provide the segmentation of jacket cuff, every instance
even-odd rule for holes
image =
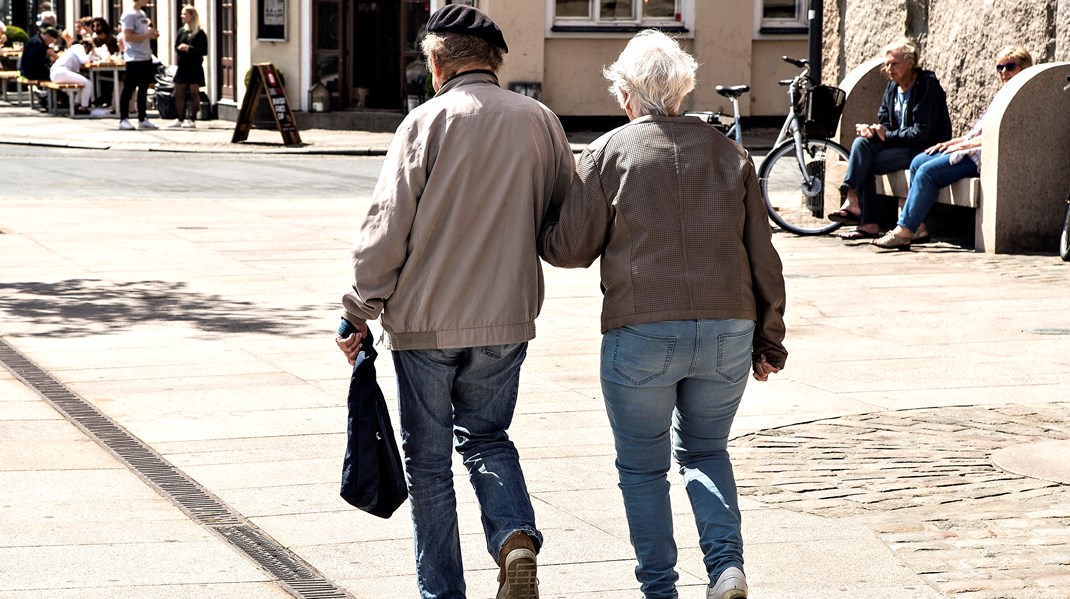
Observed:
[[[338,328],[337,332],[338,336],[342,338],[346,338],[350,335],[358,332],[358,328],[347,320],[343,318]]]

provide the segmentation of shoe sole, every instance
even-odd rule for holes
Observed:
[[[526,549],[516,549],[507,554],[505,566],[506,580],[495,599],[539,599],[536,560],[534,552]]]

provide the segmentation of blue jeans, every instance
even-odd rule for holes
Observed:
[[[978,176],[977,165],[968,157],[964,157],[956,164],[951,164],[948,154],[929,155],[922,152],[913,159],[910,166],[910,182],[908,195],[898,221],[899,225],[915,233],[927,216],[938,196],[941,189],[961,179]]]
[[[619,477],[632,543],[637,559],[636,576],[647,599],[675,598],[677,549],[674,538],[667,474],[674,456],[680,467],[699,533],[705,565],[712,584],[727,567],[743,565],[741,526],[734,476],[727,449],[727,439],[750,372],[754,322],[745,320],[688,320],[634,325],[610,330],[603,335],[601,362],[601,385],[615,441]]]
[[[512,419],[517,398],[520,369],[526,355],[527,343],[455,349],[394,351],[392,355],[398,379],[400,429],[414,530],[414,541],[419,592],[423,599],[464,599],[465,590],[452,470],[452,449],[459,451],[480,506],[488,551],[497,565],[498,555],[506,539],[517,530],[528,533],[538,549],[544,540],[535,526],[534,513],[519,462],[518,452],[506,433]]]
[[[875,201],[876,191],[875,176],[907,168],[917,151],[908,147],[890,147],[878,139],[869,139],[857,137],[854,141],[850,152],[846,174],[841,190],[855,189],[859,197],[861,212],[860,223],[865,224],[877,223],[879,215]]]

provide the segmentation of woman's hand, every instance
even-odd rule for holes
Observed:
[[[350,365],[354,365],[361,346],[361,342],[365,336],[368,329],[366,323],[355,325],[358,329],[358,333],[350,334],[346,339],[336,335],[336,343],[341,351],[345,354]]]
[[[755,380],[764,382],[768,380],[769,375],[779,372],[781,369],[768,363],[764,354],[761,354],[758,360],[754,362],[753,369],[753,376]]]
[[[187,52],[189,49],[189,44],[184,43],[177,46],[177,50],[183,52]]]

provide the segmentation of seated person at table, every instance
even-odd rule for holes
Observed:
[[[96,59],[95,55],[91,51],[91,44],[87,40],[73,44],[56,59],[50,70],[51,80],[56,83],[79,83],[83,85],[78,97],[79,104],[76,108],[76,114],[89,114],[89,108],[90,102],[93,97],[93,85],[89,79],[79,73],[82,67]]]
[[[910,185],[906,200],[896,227],[871,243],[881,248],[907,250],[936,200],[941,189],[961,179],[980,176],[982,131],[987,110],[975,122],[966,135],[933,145],[913,159],[910,168]],[[1020,46],[1006,46],[995,56],[995,66],[1001,87],[1023,70],[1033,65],[1033,59],[1027,50]]]
[[[120,47],[110,25],[104,18],[98,17],[92,19],[91,27],[93,34],[92,40],[94,45],[97,49],[97,54],[103,59],[113,56],[117,56],[120,52]]]
[[[50,80],[49,69],[55,57],[55,53],[50,47],[59,37],[59,33],[54,27],[46,27],[30,38],[24,46],[23,52],[18,64],[18,69],[25,79],[45,81]]]

